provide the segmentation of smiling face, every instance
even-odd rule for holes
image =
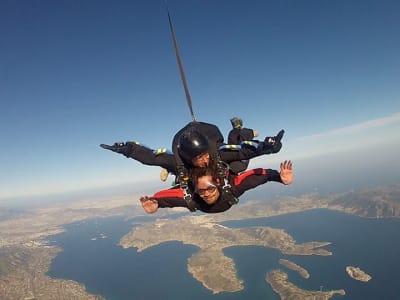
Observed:
[[[199,177],[197,181],[196,191],[204,201],[208,204],[212,204],[216,203],[220,195],[220,193],[218,189],[218,185],[212,180],[212,176],[208,175],[204,175],[206,176]]]

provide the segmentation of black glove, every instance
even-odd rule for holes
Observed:
[[[125,155],[126,157],[130,157],[129,156],[133,151],[132,143],[128,142],[129,143],[117,142],[112,145],[112,146],[104,144],[100,144],[100,148],[101,147],[108,150]]]
[[[268,148],[269,145],[269,153],[277,153],[281,150],[282,146],[281,139],[282,139],[285,132],[286,131],[282,130],[278,132],[278,134],[274,137],[266,137],[264,141],[266,147]]]

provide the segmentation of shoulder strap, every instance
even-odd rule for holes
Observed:
[[[217,161],[218,171],[218,177],[223,178],[224,184],[221,189],[222,193],[222,197],[227,200],[230,205],[238,204],[239,200],[237,197],[235,197],[232,190],[232,186],[230,184],[228,180],[229,169],[229,165],[221,160],[220,159]]]
[[[189,210],[192,212],[196,211],[196,206],[194,201],[193,200],[193,196],[188,184],[189,178],[187,169],[184,164],[178,152],[177,144],[173,145],[173,152],[176,164],[176,168],[177,180],[181,190],[183,191],[183,195],[184,199],[186,202]]]

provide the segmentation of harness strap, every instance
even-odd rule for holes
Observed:
[[[237,197],[235,197],[232,190],[232,186],[230,184],[228,180],[229,169],[229,165],[219,159],[217,162],[217,166],[218,174],[219,177],[223,178],[224,184],[221,189],[222,193],[222,197],[227,200],[230,205],[238,204],[239,200]]]
[[[224,182],[224,186],[222,187],[222,191],[224,199],[227,199],[229,204],[232,205],[234,205],[238,203],[239,201],[239,199],[233,195],[232,188],[232,187],[229,183],[227,179],[225,177]]]
[[[182,165],[177,165],[177,178],[180,188],[183,192],[183,197],[186,202],[189,209],[192,212],[196,211],[195,202],[194,204],[192,193],[188,185],[189,177],[187,171],[182,162]],[[174,153],[175,157],[179,156],[180,155]]]
[[[193,200],[192,192],[190,191],[188,183],[189,179],[188,172],[179,154],[178,150],[178,146],[177,144],[173,145],[173,149],[174,159],[175,157],[177,180],[181,190],[183,191],[183,197],[187,204],[189,210],[192,212],[196,211],[196,208],[195,203]]]

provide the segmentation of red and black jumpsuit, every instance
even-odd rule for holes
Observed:
[[[276,170],[259,168],[244,172],[239,175],[229,175],[228,180],[232,187],[232,192],[235,197],[239,197],[245,192],[258,186],[266,183],[270,181],[273,181],[282,183],[280,173]],[[157,199],[159,208],[185,207],[189,208],[183,197],[183,191],[178,188],[172,188],[172,189],[160,191],[154,194],[152,198]],[[217,202],[211,205],[207,204],[197,193],[193,193],[193,199],[196,209],[206,213],[216,213],[223,212],[229,209],[232,205],[228,199],[224,199],[222,195]],[[220,195],[224,194],[220,192]]]

